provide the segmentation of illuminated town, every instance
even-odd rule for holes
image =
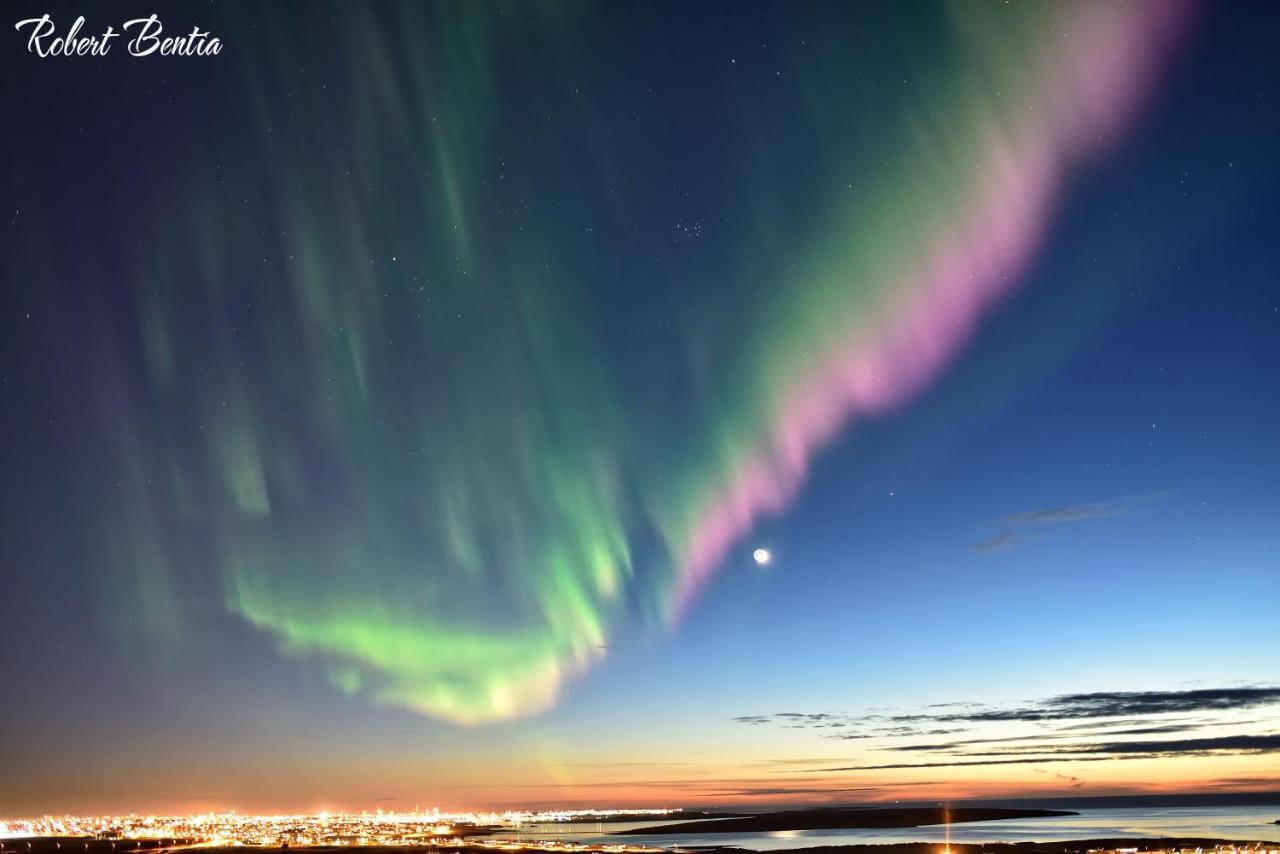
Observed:
[[[514,850],[650,852],[662,849],[632,844],[588,845],[568,841],[511,838],[524,829],[549,824],[668,817],[681,811],[676,809],[608,809],[483,812],[444,812],[437,810],[396,813],[381,811],[355,813],[325,812],[308,815],[252,815],[233,812],[177,816],[49,816],[33,819],[0,821],[0,853],[30,851],[31,845],[12,841],[30,838],[92,840],[99,843],[93,850],[128,851],[137,849],[244,846],[299,847],[336,846],[420,846]]]
[[[19,854],[52,852],[99,854],[232,847],[311,848],[361,846],[487,849],[498,851],[605,852],[612,854],[651,854],[673,849],[640,844],[591,844],[574,840],[568,827],[563,838],[545,840],[546,825],[600,823],[594,835],[600,835],[605,822],[643,821],[680,815],[681,809],[605,809],[481,812],[446,812],[435,809],[403,813],[379,811],[358,813],[324,812],[307,815],[256,815],[233,812],[175,816],[56,816],[0,821],[0,854]],[[1151,848],[1149,840],[1140,848],[1081,848],[1081,854],[1280,854],[1280,843],[1224,843],[1209,847]],[[952,854],[975,846],[943,844],[938,854]]]

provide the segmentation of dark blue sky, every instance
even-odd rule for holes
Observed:
[[[1264,3],[1199,8],[1113,127],[1098,120],[1099,151],[1059,158],[1034,251],[923,381],[891,406],[850,406],[778,507],[760,507],[705,568],[694,556],[717,501],[775,432],[826,347],[875,347],[895,316],[873,294],[913,291],[874,277],[929,253],[938,235],[981,217],[983,129],[1008,132],[1016,162],[1021,114],[1001,99],[1016,89],[1053,118],[1050,143],[1096,121],[1045,94],[1072,16],[912,5],[642,5],[626,8],[178,5],[160,10],[176,29],[207,25],[228,45],[219,58],[40,60],[13,31],[2,49],[7,133],[0,371],[5,437],[0,446],[0,566],[9,607],[0,623],[3,753],[31,776],[0,783],[0,815],[68,808],[288,807],[582,801],[731,801],[763,779],[811,798],[817,786],[870,786],[868,798],[1052,791],[1053,773],[1102,791],[1268,785],[1268,755],[1228,746],[1180,759],[1177,745],[1096,770],[1048,753],[1042,767],[803,776],[829,762],[883,763],[899,734],[869,732],[867,745],[809,728],[747,727],[732,718],[790,712],[861,719],[965,700],[1002,708],[1080,692],[1177,692],[1274,684],[1280,635],[1271,607],[1280,573],[1280,110],[1279,13]],[[1236,697],[1196,724],[1198,737],[1276,734],[1276,704]],[[1143,45],[1159,5],[1109,31]],[[91,25],[142,13],[95,7]]]

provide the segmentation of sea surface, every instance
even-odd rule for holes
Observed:
[[[1280,806],[1240,806],[1232,807],[1203,807],[1079,809],[1080,815],[1015,819],[953,824],[948,831],[952,842],[1009,842],[1132,837],[1199,837],[1280,842]],[[664,847],[732,846],[762,851],[831,845],[876,844],[918,841],[946,841],[948,830],[941,825],[901,828],[776,831],[750,833],[645,835],[611,836],[610,832],[674,822],[647,822],[639,823],[570,823],[530,825],[518,833],[497,834],[505,838],[570,840],[591,843],[615,843],[648,844]]]

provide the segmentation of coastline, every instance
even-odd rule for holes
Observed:
[[[806,830],[901,828],[998,820],[1071,816],[1080,814],[1072,810],[1030,809],[985,807],[962,807],[951,809],[940,807],[906,807],[902,808],[826,808],[769,812],[744,817],[685,822],[617,831],[612,835],[645,835],[749,833]]]
[[[1158,852],[1212,850],[1247,852],[1280,852],[1280,841],[1256,840],[1234,840],[1200,837],[1126,837],[1047,841],[967,843],[940,844],[934,841],[913,841],[897,843],[813,846],[771,850],[767,852],[736,846],[679,846],[675,850],[708,854],[1081,854],[1092,851],[1115,851]],[[536,846],[508,845],[501,846],[420,844],[400,845],[336,845],[292,846],[258,845],[212,846],[189,840],[179,840],[180,844],[143,846],[142,851],[173,852],[197,849],[214,854],[231,854],[248,851],[273,852],[333,852],[357,850],[365,854],[402,854],[406,851],[428,850],[434,854],[493,854],[494,850],[507,851],[598,852],[610,854],[621,849],[622,845],[593,845],[566,843]],[[3,839],[5,854],[73,854],[83,851],[93,853],[112,850],[109,842],[73,837],[39,837]],[[669,848],[646,847],[646,851],[673,851]]]
[[[1280,842],[1261,840],[1232,840],[1205,838],[1150,837],[1146,838],[1106,838],[1037,842],[1001,843],[952,843],[944,848],[951,854],[1075,854],[1081,852],[1104,850],[1169,851],[1177,849],[1205,849],[1209,851],[1215,848],[1241,850],[1280,850]],[[887,844],[863,844],[809,847],[771,850],[768,854],[899,854],[940,854],[944,846],[936,842],[904,842]],[[711,852],[718,854],[763,854],[757,850],[737,847],[691,846],[681,850]]]

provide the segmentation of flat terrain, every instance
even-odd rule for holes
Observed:
[[[616,835],[739,833],[802,830],[863,828],[896,828],[943,824],[1006,819],[1078,815],[1072,811],[1035,809],[991,808],[958,808],[947,811],[939,807],[921,808],[826,808],[772,812],[738,818],[686,822],[620,831]]]
[[[751,813],[698,810],[686,810],[675,813],[666,812],[656,813],[637,813],[607,814],[576,819],[573,824],[598,824],[666,821],[692,819],[714,819],[748,817]]]
[[[1274,848],[1277,842],[1227,840],[1208,838],[1159,837],[1155,838],[1108,838],[1051,842],[992,843],[979,844],[951,843],[951,854],[1082,854],[1088,850],[1125,848],[1147,851],[1202,848],[1208,850],[1217,845]],[[91,854],[104,854],[111,851],[109,842],[64,837],[57,839],[3,839],[5,854],[26,854],[29,840],[32,854],[75,854],[86,850]],[[808,847],[766,852],[772,854],[939,854],[940,844],[936,842],[910,842],[906,843]],[[287,852],[310,852],[314,854],[358,850],[363,854],[403,854],[408,850],[430,850],[440,854],[499,854],[495,849],[477,846],[369,846],[321,846],[289,848]],[[232,848],[199,848],[202,854],[242,854],[248,851],[276,852],[282,850],[274,846],[243,846]],[[703,846],[699,847],[682,847],[682,851],[713,852],[717,854],[759,854],[753,850],[729,846]],[[194,850],[180,845],[169,847],[143,843],[142,851],[172,851]],[[123,842],[116,852],[135,850],[131,841],[125,849]]]
[[[951,854],[1083,854],[1089,850],[1122,848],[1150,851],[1203,848],[1207,851],[1218,845],[1234,846],[1240,848],[1260,845],[1263,849],[1276,846],[1276,842],[1227,840],[1207,838],[1132,838],[1073,840],[1054,842],[990,843],[981,844],[950,843]],[[895,844],[867,845],[827,846],[772,850],[766,854],[873,854],[939,854],[940,844],[936,842],[912,842]],[[760,854],[754,850],[729,847],[709,847],[683,850],[713,851],[717,854]]]

